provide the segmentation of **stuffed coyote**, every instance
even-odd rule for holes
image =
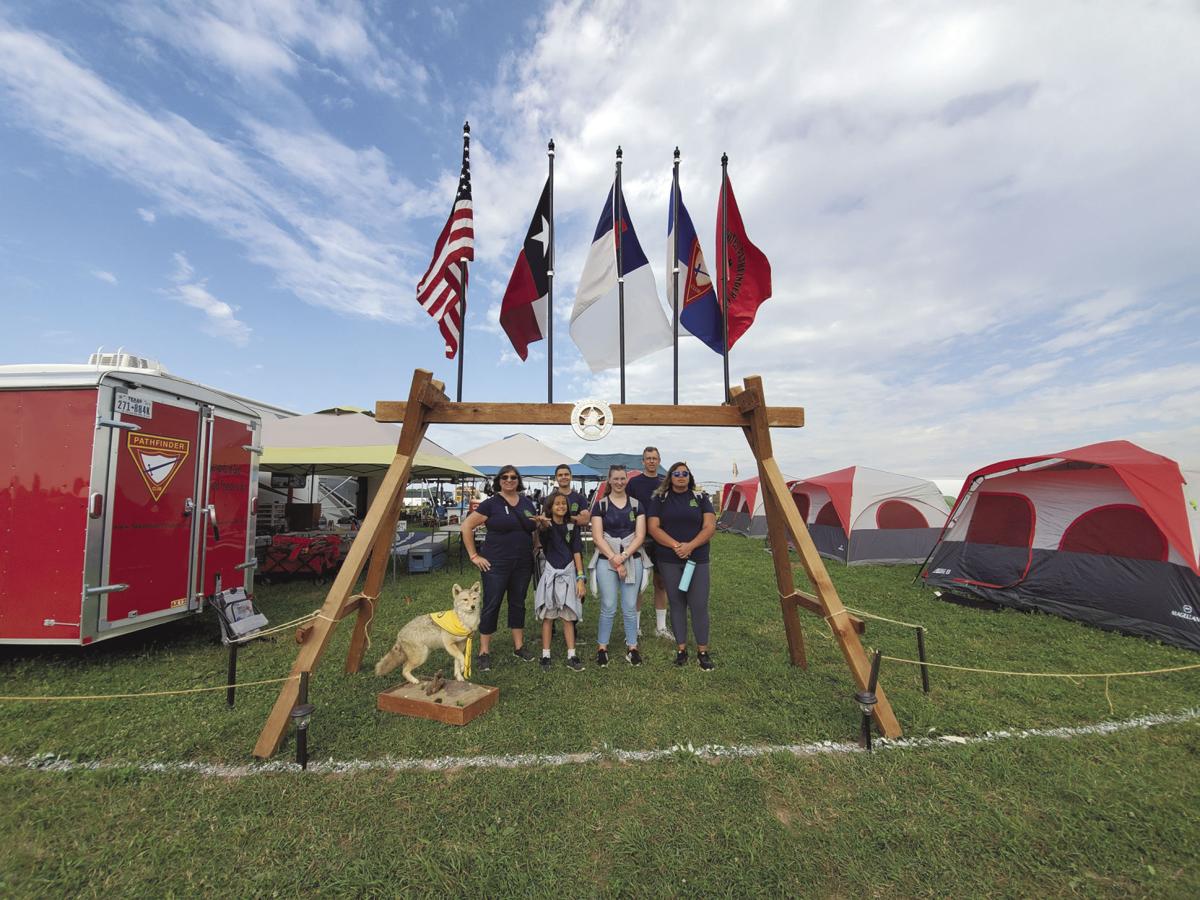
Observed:
[[[375,665],[376,676],[382,676],[400,666],[406,680],[414,684],[421,683],[412,671],[425,663],[431,650],[439,647],[444,648],[454,660],[454,679],[462,682],[470,674],[471,636],[479,625],[481,610],[481,584],[477,582],[467,590],[457,584],[453,584],[453,609],[441,612],[421,615],[411,620],[400,630],[393,646]]]

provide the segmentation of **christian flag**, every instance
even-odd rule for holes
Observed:
[[[602,211],[578,286],[571,317],[570,335],[593,372],[619,367],[620,363],[620,339],[618,289],[617,240],[620,240],[624,287],[625,330],[624,339],[626,364],[672,345],[672,332],[659,300],[653,274],[638,240],[622,196],[617,197],[620,210],[619,229],[614,228],[614,184]]]
[[[500,315],[500,323],[521,359],[526,361],[528,344],[545,339],[548,329],[548,298],[551,243],[550,196],[551,185],[548,178],[526,234],[523,247],[518,257],[502,300]]]
[[[721,313],[715,289],[705,263],[694,227],[677,185],[673,185],[676,194],[669,207],[668,222],[668,239],[667,294],[669,307],[674,309],[675,276],[673,270],[676,264],[679,268],[680,304],[680,323],[690,333],[698,338],[718,354],[722,354],[722,330]],[[675,219],[676,208],[679,215],[678,229]],[[677,262],[672,258],[678,246]]]
[[[724,240],[721,232],[722,220],[719,200],[717,223],[717,241],[718,253],[723,247],[726,256],[725,291],[728,308],[728,347],[732,347],[754,322],[758,306],[770,298],[772,292],[770,264],[766,257],[747,237],[730,181],[726,175],[724,184],[725,202],[725,229]]]

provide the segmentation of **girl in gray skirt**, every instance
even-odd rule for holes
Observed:
[[[566,665],[573,671],[583,671],[584,665],[575,652],[575,623],[582,618],[582,602],[586,589],[586,578],[582,561],[582,543],[578,525],[570,519],[567,497],[556,492],[545,503],[544,514],[550,521],[548,525],[539,529],[539,537],[545,560],[545,565],[535,591],[534,613],[536,618],[542,620],[542,650],[541,665],[544,671],[551,667],[551,645],[554,619],[562,620],[567,649]]]

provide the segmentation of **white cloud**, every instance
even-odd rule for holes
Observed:
[[[373,224],[339,218],[312,204],[305,190],[277,186],[256,158],[232,143],[218,140],[171,112],[155,115],[119,93],[69,57],[61,47],[37,34],[0,27],[0,85],[14,116],[39,135],[154,196],[163,209],[199,220],[242,247],[249,258],[275,272],[279,285],[309,303],[375,318],[409,320],[415,314],[410,292],[416,279],[401,248],[365,233]]]
[[[112,273],[105,270],[97,270],[99,269],[91,271],[92,276],[111,285],[118,285],[118,278]]]
[[[231,342],[236,346],[245,347],[249,342],[252,329],[236,317],[237,308],[213,296],[208,290],[204,280],[196,280],[194,269],[184,253],[176,252],[173,256],[175,268],[169,278],[175,285],[166,292],[185,305],[198,310],[204,314],[203,330],[212,336]]]
[[[409,99],[423,100],[428,74],[426,68],[388,40],[385,34],[372,26],[367,8],[355,0],[342,0],[335,4],[312,0],[128,0],[114,11],[123,24],[145,36],[168,44],[206,64],[214,64],[238,78],[283,89],[283,83],[296,77],[304,67],[339,80],[343,77],[323,66],[333,66],[369,89]]]
[[[946,478],[1003,454],[1055,448],[1170,428],[1155,410],[1171,409],[1181,431],[1197,419],[1184,400],[1200,390],[1200,371],[1182,362],[1198,335],[1189,312],[1200,278],[1195,252],[1200,225],[1186,191],[1200,147],[1200,126],[1186,85],[1200,82],[1200,16],[1174,4],[1057,5],[1052,12],[1030,4],[799,7],[793,4],[678,3],[666,6],[561,2],[550,5],[531,44],[514,51],[491,97],[490,128],[477,127],[476,202],[480,261],[508,267],[543,179],[542,140],[557,140],[558,315],[566,314],[600,204],[612,178],[613,149],[623,145],[625,192],[644,247],[661,280],[671,149],[681,146],[684,193],[711,267],[720,154],[729,151],[731,177],[751,237],[772,260],[774,295],[730,357],[734,378],[760,371],[771,402],[806,405],[809,427],[776,437],[777,452],[792,471],[823,471],[856,462]],[[684,399],[712,403],[721,396],[720,358],[690,339],[680,349]],[[704,437],[680,430],[663,435],[662,444],[693,448],[717,472],[750,460],[739,434]],[[630,368],[631,401],[670,399],[670,352]],[[558,391],[615,397],[616,373],[595,377],[576,371]],[[641,435],[619,432],[613,443],[638,442]]]
[[[155,223],[157,217],[154,211],[144,208],[138,208],[136,211],[139,217],[145,222],[149,224]]]

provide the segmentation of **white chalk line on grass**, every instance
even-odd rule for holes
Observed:
[[[340,760],[310,761],[306,774],[318,775],[369,772],[434,772],[463,769],[519,769],[599,763],[604,761],[639,763],[693,757],[707,760],[746,759],[782,754],[804,757],[861,753],[867,752],[856,743],[820,741],[803,744],[763,745],[708,745],[678,744],[663,749],[641,750],[605,749],[572,753],[451,756],[424,758],[395,758],[386,756],[370,760]],[[42,754],[22,759],[0,755],[0,769],[20,769],[59,773],[102,771],[131,771],[153,774],[191,774],[222,778],[238,778],[277,773],[301,773],[298,763],[280,760],[236,765],[187,761],[74,760],[53,754]],[[875,748],[880,751],[940,748],[1036,738],[1069,739],[1200,720],[1200,707],[1176,713],[1151,714],[1120,721],[1110,721],[1081,726],[992,731],[977,735],[900,738],[896,740],[876,739]]]

